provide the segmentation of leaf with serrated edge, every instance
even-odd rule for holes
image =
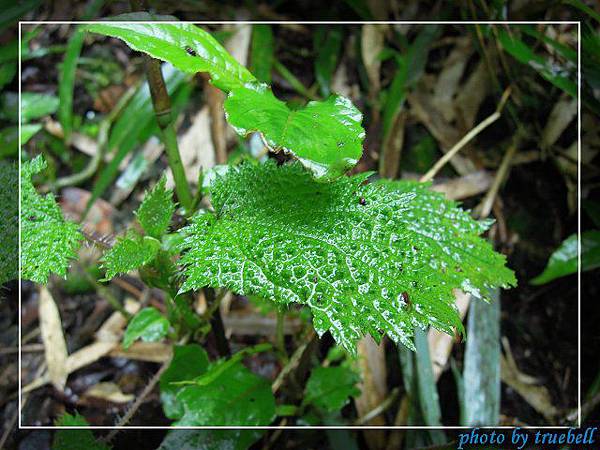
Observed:
[[[82,237],[78,230],[78,225],[65,220],[59,206],[51,193],[44,196],[39,195],[32,183],[31,177],[46,167],[46,162],[40,155],[33,160],[23,163],[20,181],[21,191],[21,254],[22,278],[45,284],[50,273],[55,273],[61,276],[65,276],[69,261],[76,257],[76,251],[80,244]]]
[[[134,341],[141,338],[145,342],[155,342],[160,340],[167,334],[170,324],[166,317],[161,314],[156,308],[150,307],[146,307],[137,313],[132,319],[128,325],[123,338],[123,349],[129,348]]]
[[[505,267],[505,257],[494,252],[490,244],[478,236],[489,227],[490,222],[477,222],[453,202],[428,189],[428,185],[409,181],[363,183],[369,174],[343,177],[332,183],[317,183],[298,163],[279,166],[270,162],[260,166],[245,164],[216,179],[211,188],[212,201],[216,214],[198,214],[185,230],[182,261],[186,278],[181,291],[197,289],[207,286],[226,287],[241,295],[255,295],[281,304],[298,303],[310,306],[313,314],[313,324],[319,335],[329,330],[339,345],[354,353],[356,341],[368,333],[378,341],[384,333],[396,342],[414,348],[411,338],[415,327],[425,328],[430,325],[449,334],[465,331],[454,305],[453,289],[459,288],[480,298],[491,287],[512,285],[516,283],[513,272]]]
[[[209,72],[213,84],[221,89],[228,90],[256,80],[252,74],[232,56],[206,31],[190,23],[140,23],[132,22],[129,15],[126,22],[107,22],[91,24],[84,26],[85,30],[118,38],[126,42],[131,48],[148,54],[153,57],[170,63],[180,70],[187,73]],[[147,13],[137,13],[135,18],[142,21],[147,14],[146,20],[153,20],[153,16]],[[116,16],[111,20],[118,21],[120,16]]]
[[[143,201],[135,214],[138,220],[147,234],[157,239],[161,239],[162,235],[166,233],[172,216],[175,209],[175,205],[172,199],[172,191],[166,189],[166,177],[163,176],[152,190],[146,194]]]
[[[126,236],[118,238],[116,243],[108,252],[104,254],[102,261],[102,267],[106,269],[106,280],[109,280],[119,274],[126,273],[139,268],[152,261],[155,257],[160,247],[160,242],[155,238],[148,236],[142,237],[131,229]]]
[[[281,151],[297,159],[306,167],[312,171],[316,179],[327,181],[337,178],[356,165],[362,154],[362,144],[365,134],[361,124],[363,114],[346,98],[335,94],[321,102],[311,101],[304,107],[293,111],[282,101],[276,98],[266,84],[249,84],[244,88],[236,89],[230,92],[224,104],[228,121],[238,133],[244,136],[252,132],[260,132],[271,149],[276,152]]]

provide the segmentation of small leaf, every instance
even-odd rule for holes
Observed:
[[[59,104],[59,99],[52,95],[27,92],[23,92],[21,95],[21,107],[20,111],[22,123],[27,123],[31,121],[54,113],[57,111]]]
[[[253,443],[257,441],[264,432],[263,430],[253,429],[218,429],[186,430],[170,430],[158,449],[159,450],[213,450],[217,449],[226,450],[247,450]]]
[[[269,87],[263,84],[255,84],[231,91],[224,104],[228,121],[240,135],[247,135],[253,132],[260,132],[273,151],[277,152],[281,151],[292,156],[313,172],[316,179],[325,180],[332,180],[342,175],[357,163],[362,154],[362,141],[365,135],[361,125],[362,115],[347,98],[335,95],[322,102],[311,101],[303,108],[292,110],[283,102],[275,97]]]
[[[151,307],[146,307],[137,313],[131,320],[128,325],[123,338],[123,349],[129,348],[134,341],[141,338],[145,342],[155,342],[160,340],[167,335],[170,325],[169,321],[155,308]]]
[[[409,181],[364,183],[368,174],[340,178],[333,183],[318,183],[297,163],[280,166],[269,162],[256,166],[244,164],[217,178],[211,185],[212,203],[216,214],[198,214],[185,230],[184,253],[181,260],[186,278],[181,290],[199,289],[206,286],[225,287],[241,295],[255,295],[279,304],[299,303],[310,306],[313,316],[313,325],[320,335],[329,330],[337,343],[354,353],[356,341],[370,333],[378,342],[384,332],[397,343],[413,348],[412,337],[415,327],[433,326],[452,335],[464,328],[455,308],[453,289],[462,289],[478,297],[485,297],[490,287],[516,284],[513,272],[506,268],[504,256],[495,253],[489,243],[478,236],[490,226],[490,221],[477,222],[453,202],[428,189],[428,185]]]
[[[173,419],[183,416],[183,411],[182,407],[176,400],[176,395],[183,388],[179,385],[171,384],[174,382],[189,381],[205,373],[208,366],[208,356],[205,350],[197,343],[174,347],[174,353],[168,369],[164,372],[160,378],[159,386],[162,406],[166,416]]]
[[[46,167],[46,161],[39,155],[33,160],[23,163],[20,182],[21,190],[21,252],[22,278],[45,284],[49,275],[52,272],[65,277],[69,261],[76,257],[76,253],[83,236],[79,233],[77,224],[65,221],[59,206],[51,193],[41,197],[34,188],[31,177]]]
[[[153,57],[170,63],[178,69],[186,73],[209,72],[213,84],[221,89],[228,90],[256,80],[253,75],[232,56],[206,31],[190,23],[145,23],[125,22],[117,23],[106,22],[86,25],[85,30],[122,39],[133,49],[146,53]],[[147,20],[156,21],[156,17],[146,13],[136,13],[136,20],[144,20],[145,15]],[[111,20],[120,20],[118,15]]]
[[[142,237],[134,231],[129,231],[127,236],[118,238],[116,244],[103,256],[102,267],[106,269],[106,280],[109,280],[119,274],[126,273],[139,268],[151,262],[156,256],[160,247],[160,243],[157,239],[147,236]]]
[[[209,384],[199,385],[188,385],[180,390],[175,399],[182,404],[184,413],[174,425],[181,426],[251,426],[269,425],[275,417],[275,402],[270,383],[264,378],[258,376],[249,371],[242,363],[237,361],[230,365],[225,361],[212,365],[204,376],[211,380]],[[221,365],[226,365],[225,370],[221,370]],[[219,374],[215,377],[211,376],[215,372]]]
[[[312,372],[306,386],[304,403],[313,405],[328,412],[338,411],[349,402],[350,397],[355,397],[360,395],[360,390],[355,386],[360,380],[358,374],[354,372],[351,368],[344,366],[331,366],[327,367],[317,367]]]
[[[173,214],[175,210],[175,205],[172,198],[172,191],[166,189],[166,177],[163,176],[151,191],[146,194],[142,203],[136,213],[137,218],[146,233],[154,238],[159,239],[166,233]]]
[[[545,269],[541,274],[531,280],[530,283],[534,285],[539,285],[547,283],[557,278],[569,275],[577,272],[578,258],[578,249],[577,234],[573,234],[567,238],[551,256]],[[581,270],[584,271],[592,270],[600,266],[600,231],[596,230],[582,232],[581,239]]]
[[[112,448],[96,440],[91,430],[87,429],[58,429],[54,435],[52,446],[52,450],[78,450],[82,449],[91,450],[109,450]],[[55,422],[55,426],[60,427],[85,427],[90,425],[83,416],[76,414],[74,416],[69,414],[64,414]]]

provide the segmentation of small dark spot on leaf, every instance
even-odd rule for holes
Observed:
[[[359,204],[364,205],[366,205],[366,199],[364,197],[360,197],[359,202]]]
[[[405,291],[401,293],[401,295],[403,300],[409,308],[412,306],[412,303],[410,299],[409,294]]]
[[[185,49],[187,53],[191,56],[197,56],[197,54],[191,47],[187,46]]]

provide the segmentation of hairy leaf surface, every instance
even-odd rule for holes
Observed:
[[[206,72],[210,74],[213,84],[221,89],[228,90],[256,80],[254,76],[219,44],[208,32],[190,23],[136,23],[128,16],[125,22],[110,22],[98,23],[85,26],[85,30],[118,38],[125,41],[132,49],[146,53],[155,58],[169,62],[181,71],[189,73]],[[143,20],[145,13],[136,13],[136,20]],[[148,14],[146,20],[153,20],[153,16]],[[119,15],[112,19],[118,21]]]
[[[18,264],[18,232],[19,224],[17,187],[18,179],[18,169],[16,163],[0,161],[0,203],[3,207],[0,213],[0,219],[2,222],[2,231],[0,234],[0,285],[10,280],[17,278]]]
[[[362,144],[365,134],[361,125],[362,115],[347,98],[335,94],[322,102],[311,101],[303,108],[293,111],[282,101],[276,98],[266,84],[254,84],[230,92],[224,104],[228,121],[241,136],[257,131],[261,133],[272,150],[276,152],[282,151],[296,158],[306,167],[311,170],[317,179],[330,180],[339,177],[356,164],[362,153]]]
[[[355,342],[368,333],[378,340],[386,333],[396,342],[414,348],[411,338],[415,327],[433,326],[445,332],[464,331],[454,305],[453,289],[461,289],[476,296],[485,295],[489,287],[515,285],[514,273],[504,266],[506,258],[494,252],[489,243],[478,236],[489,227],[490,222],[477,222],[454,203],[429,190],[427,184],[405,181],[364,183],[369,174],[341,178],[328,184],[315,182],[298,164],[279,166],[269,162],[260,166],[243,165],[216,179],[211,188],[212,201],[216,214],[199,214],[185,231],[183,263],[186,277],[182,290],[198,289],[205,286],[226,287],[239,294],[256,295],[281,304],[299,303],[310,306],[313,314],[313,324],[320,336],[328,330],[340,345],[355,353]]]
[[[22,278],[41,283],[46,283],[51,272],[65,277],[69,261],[76,257],[76,251],[80,244],[82,237],[78,230],[78,225],[65,220],[59,206],[51,193],[44,196],[39,195],[32,183],[31,177],[46,167],[46,161],[39,155],[33,160],[23,163],[20,181],[21,191],[21,252]]]
[[[102,265],[106,270],[106,280],[110,280],[117,275],[129,272],[151,262],[156,256],[160,247],[160,242],[155,238],[148,236],[143,237],[132,230],[124,237],[120,237],[112,248],[103,256]]]
[[[153,189],[145,195],[144,199],[136,213],[137,218],[146,233],[150,236],[159,239],[166,233],[173,214],[175,209],[175,204],[172,198],[172,191],[166,189],[166,177],[163,176]]]

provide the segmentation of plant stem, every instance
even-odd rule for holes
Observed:
[[[285,335],[284,331],[285,317],[285,312],[279,310],[277,311],[276,334],[276,345],[281,357],[284,364],[288,362],[288,356],[285,347]]]
[[[193,198],[191,190],[187,180],[181,159],[177,142],[177,136],[173,124],[171,112],[171,103],[162,73],[160,61],[146,56],[147,74],[154,109],[158,124],[161,130],[169,165],[173,174],[177,196],[187,215],[192,213]]]
[[[229,343],[226,336],[221,314],[218,305],[221,299],[216,299],[215,290],[207,287],[204,291],[207,303],[208,311],[212,311],[209,320],[216,342],[216,346],[220,356],[227,357],[231,355]]]

